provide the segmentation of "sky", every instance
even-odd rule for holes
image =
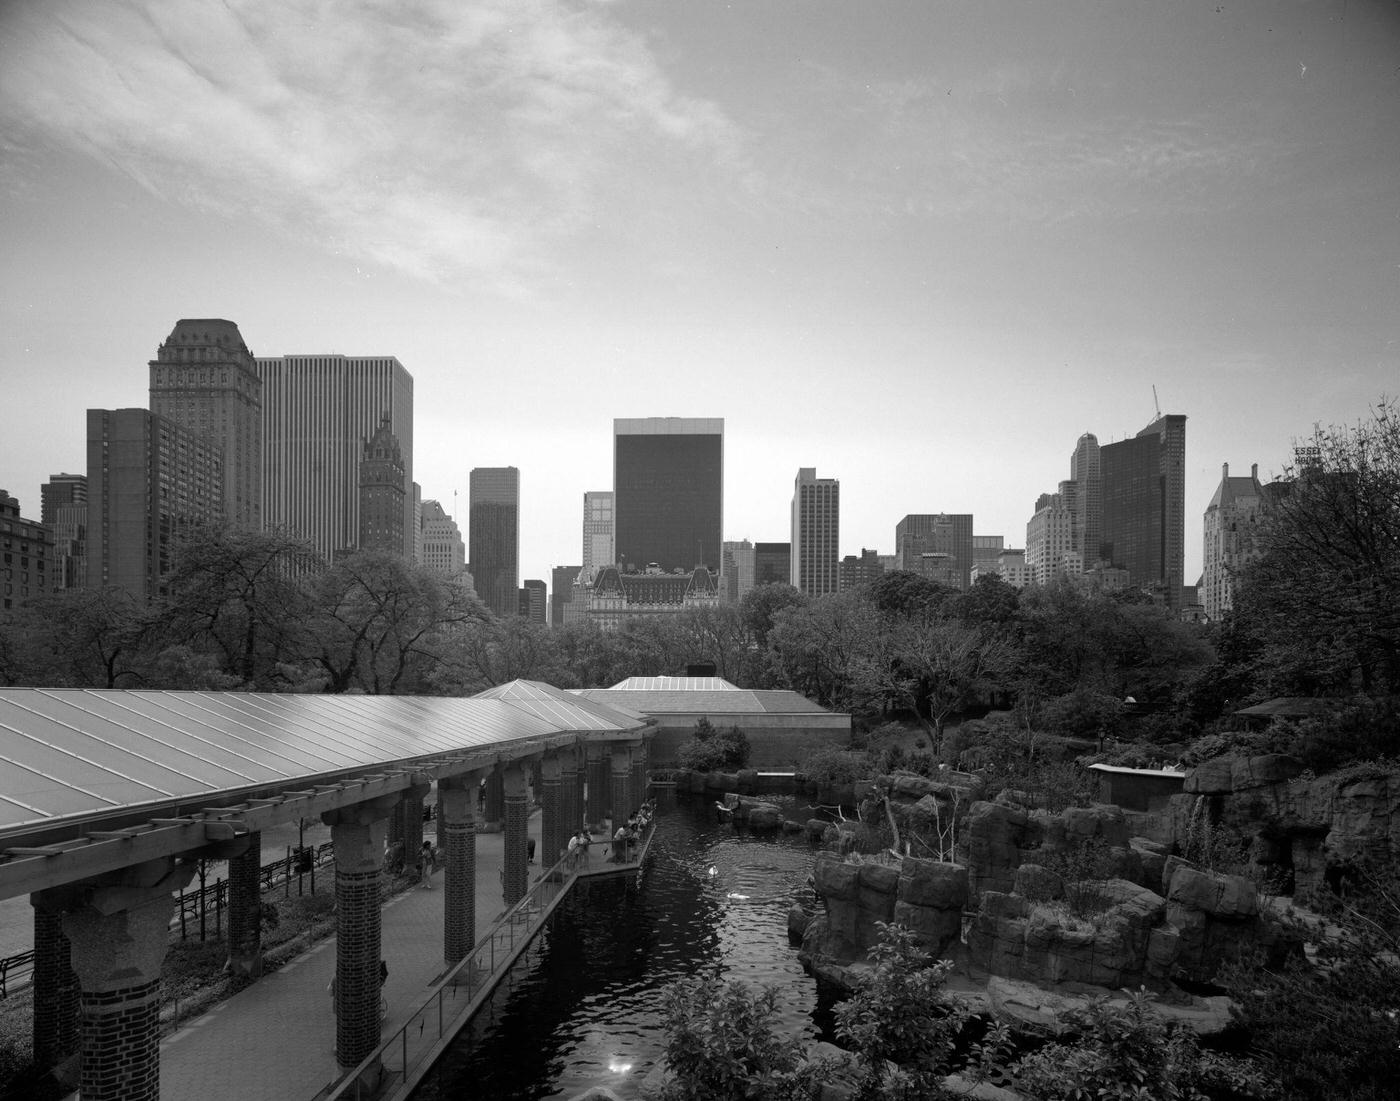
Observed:
[[[84,409],[147,405],[147,364],[180,317],[230,318],[255,354],[396,355],[415,378],[415,478],[466,525],[469,470],[510,464],[521,469],[521,579],[580,561],[583,492],[611,488],[612,418],[660,415],[725,418],[725,538],[785,542],[797,468],[841,481],[841,554],[893,550],[894,524],[907,513],[974,513],[976,530],[1021,548],[1037,495],[1055,490],[1084,431],[1107,443],[1133,435],[1162,412],[1187,414],[1186,580],[1201,572],[1203,515],[1222,471],[1277,476],[1315,424],[1356,424],[1384,396],[1400,396],[1400,4],[1372,0],[1034,3],[852,0],[569,0],[0,0],[0,482],[37,518],[41,482],[85,467]]]

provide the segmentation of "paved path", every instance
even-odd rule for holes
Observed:
[[[334,1055],[334,1019],[327,987],[335,971],[335,940],[332,936],[167,1037],[161,1044],[161,1101],[309,1101],[340,1074]],[[381,938],[389,975],[384,989],[388,1007],[385,1035],[405,1022],[411,1009],[443,971],[443,872],[433,876],[433,890],[413,888],[389,900],[384,906]],[[478,834],[476,846],[476,932],[479,939],[505,911],[500,880],[504,845],[503,834]],[[529,834],[539,840],[539,812],[531,818]],[[532,865],[532,878],[539,872],[539,863]]]

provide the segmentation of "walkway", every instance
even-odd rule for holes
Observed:
[[[161,1041],[161,1096],[163,1100],[309,1101],[340,1075],[334,1054],[335,1024],[327,988],[336,969],[335,937],[329,938]],[[388,1007],[385,1035],[400,1026],[428,988],[446,970],[443,958],[443,926],[444,872],[433,876],[433,891],[414,888],[390,899],[383,908],[381,938],[390,975],[384,989]],[[476,839],[476,929],[480,938],[505,911],[500,882],[504,844],[503,833],[482,833]],[[539,839],[539,812],[530,820],[529,835]]]

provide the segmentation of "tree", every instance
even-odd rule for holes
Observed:
[[[769,643],[769,634],[779,614],[785,610],[805,604],[809,599],[792,585],[780,583],[768,583],[754,587],[741,598],[739,607],[741,619],[760,650],[767,650]]]
[[[932,617],[906,617],[882,624],[876,645],[866,648],[853,676],[857,697],[872,700],[892,699],[909,708],[930,735],[936,751],[940,753],[944,726],[949,717],[994,688],[1009,671],[1014,650],[1002,634],[989,628],[968,626],[956,620]]]
[[[880,940],[869,952],[872,969],[858,975],[853,994],[834,1008],[835,1032],[839,1041],[858,1056],[862,1070],[857,1096],[860,1101],[919,1099],[947,1096],[941,1081],[964,1061],[955,1054],[959,1034],[972,1015],[970,1010],[943,990],[951,961],[933,962],[903,925],[879,923]]]
[[[1400,410],[1393,399],[1382,399],[1367,418],[1354,427],[1318,429],[1311,440],[1310,459],[1285,471],[1290,481],[1274,489],[1258,533],[1260,557],[1245,570],[1236,605],[1264,642],[1271,660],[1292,671],[1292,685],[1274,685],[1313,693],[1344,692],[1354,687],[1366,694],[1400,693]]]
[[[448,659],[443,633],[470,622],[483,620],[488,614],[475,593],[429,569],[411,564],[399,555],[376,552],[361,552],[345,556],[317,577],[312,587],[313,612],[304,631],[303,654],[317,665],[326,678],[325,691],[335,693],[355,688],[370,694],[396,694],[416,688],[440,664]]]
[[[878,615],[862,593],[846,591],[820,596],[806,603],[790,605],[775,617],[768,639],[776,663],[791,687],[826,707],[841,710],[850,710],[855,676],[876,643],[878,632]]]
[[[177,548],[175,568],[168,581],[169,595],[157,612],[161,634],[169,641],[218,654],[223,669],[248,687],[267,689],[283,679],[278,666],[296,657],[296,642],[308,610],[303,578],[323,567],[308,542],[281,531],[246,531],[218,525],[194,528],[182,538]]]
[[[665,1059],[670,1075],[655,1096],[658,1101],[735,1101],[746,1098],[768,1101],[804,1101],[814,1095],[819,1067],[805,1064],[802,1039],[780,1037],[774,1024],[779,1002],[776,987],[766,987],[756,993],[740,981],[724,982],[716,975],[678,980],[664,995]]]
[[[8,684],[86,687],[106,689],[164,685],[151,683],[148,640],[151,634],[148,613],[124,588],[108,587],[55,592],[31,599],[0,633],[0,655],[5,661],[0,673]]]

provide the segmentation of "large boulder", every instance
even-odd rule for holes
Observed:
[[[1015,870],[1022,862],[1023,850],[1038,845],[1040,838],[1039,827],[1032,824],[1031,816],[1023,807],[982,801],[973,804],[964,825],[963,850],[967,853],[964,862],[968,866],[970,891],[974,897],[986,891],[1006,891],[1011,888]]]
[[[955,864],[916,858],[905,858],[901,865],[893,916],[895,921],[908,927],[919,941],[935,954],[941,956],[949,946],[960,939],[963,913],[968,897],[968,880],[966,867]]]

